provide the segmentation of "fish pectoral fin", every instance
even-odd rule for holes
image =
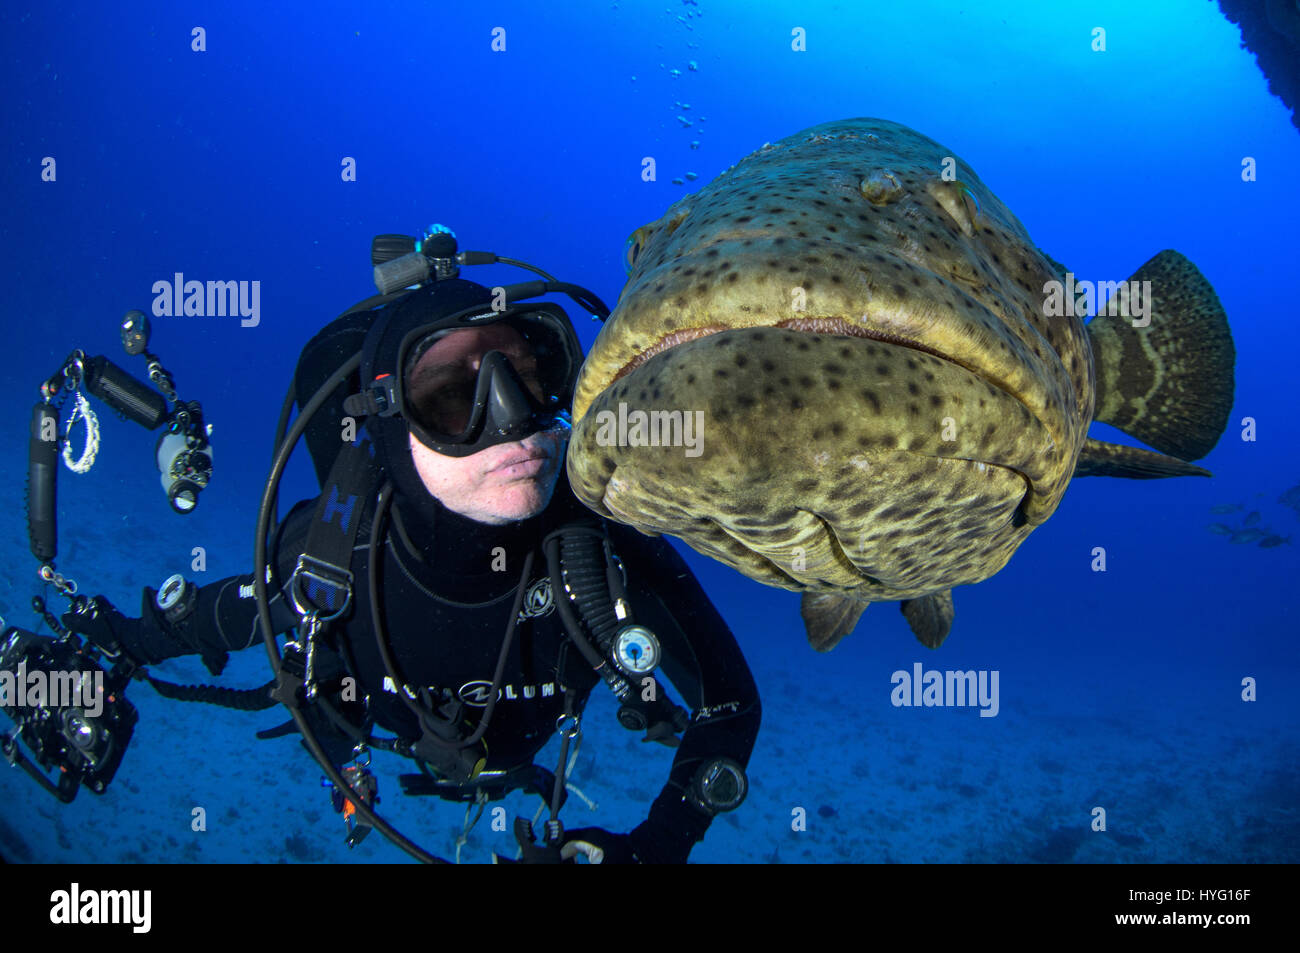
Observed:
[[[828,652],[853,630],[869,602],[832,594],[804,592],[801,598],[800,612],[804,622],[809,643],[817,652]]]
[[[943,643],[950,632],[955,615],[954,605],[951,590],[946,590],[916,599],[905,600],[900,603],[900,608],[915,636],[927,648],[936,649]]]
[[[1073,477],[1094,476],[1104,476],[1137,479],[1150,479],[1183,476],[1211,476],[1210,471],[1174,457],[1144,449],[1114,444],[1089,438],[1085,443],[1077,460]]]
[[[1225,313],[1210,283],[1188,259],[1173,250],[1165,250],[1143,265],[1124,286],[1141,289],[1141,318],[1101,312],[1087,326],[1096,365],[1096,420],[1112,425],[1157,450],[1183,460],[1197,460],[1209,453],[1225,430],[1233,401],[1235,350]]]

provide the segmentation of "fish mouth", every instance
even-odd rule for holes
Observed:
[[[878,371],[883,355],[871,357],[873,344],[899,355],[892,364],[901,370],[905,355],[915,351],[917,359],[905,358],[915,381],[894,373],[882,390],[853,388],[874,403],[861,407],[868,417],[878,418],[870,445],[972,466],[981,473],[999,471],[1014,475],[1023,483],[1022,510],[1013,517],[1014,522],[1041,522],[1044,494],[1057,444],[1030,402],[1008,382],[917,338],[837,317],[800,317],[762,325],[740,326],[709,325],[680,329],[660,336],[655,343],[631,356],[598,394],[630,394],[626,387],[637,387],[631,376],[648,372],[658,376],[657,386],[672,387],[664,381],[661,361],[672,361],[671,350],[691,351],[730,339],[730,332],[744,337],[767,331],[810,339],[810,343],[855,340],[864,348],[863,359]],[[792,378],[811,385],[810,377],[771,371],[772,359],[761,362],[765,373],[787,384]],[[960,422],[960,437],[935,437],[949,419]],[[737,413],[757,412],[765,399],[753,397]],[[929,415],[927,426],[917,429],[918,406],[925,398],[930,395],[921,414]],[[941,367],[949,368],[948,384],[934,382],[934,378]],[[745,337],[736,339],[735,352],[751,353]],[[809,425],[812,440],[820,437],[815,424]],[[840,363],[846,367],[853,362],[846,353]],[[804,344],[790,345],[791,351],[804,351]],[[701,359],[693,354],[684,359],[688,362]],[[732,350],[724,346],[714,357]]]
[[[811,334],[839,334],[843,337],[862,338],[929,354],[974,374],[1023,403],[1023,399],[1009,387],[991,378],[983,372],[915,339],[853,323],[838,317],[792,317],[773,325],[748,325],[748,328],[765,327]],[[628,361],[609,379],[611,384],[633,372],[648,360],[687,342],[739,329],[719,324],[681,330],[667,334]]]

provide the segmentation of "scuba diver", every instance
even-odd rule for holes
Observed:
[[[368,832],[377,782],[367,767],[373,748],[411,757],[420,771],[399,777],[404,793],[482,805],[518,789],[541,795],[552,811],[541,842],[521,817],[514,830],[524,861],[563,862],[582,852],[593,862],[683,862],[718,813],[737,808],[747,792],[745,769],[761,722],[757,689],[738,644],[680,555],[665,541],[598,518],[573,497],[564,470],[572,392],[582,356],[576,332],[558,304],[522,300],[563,292],[601,317],[609,313],[595,296],[529,265],[481,252],[457,252],[454,235],[437,225],[422,240],[380,235],[372,253],[381,294],[354,307],[319,332],[303,349],[280,422],[277,461],[260,516],[259,558],[253,573],[198,586],[178,575],[143,591],[141,616],[128,618],[102,597],[75,596],[61,623],[109,656],[141,667],[196,652],[216,675],[232,652],[265,642],[276,664],[273,634],[291,633],[274,680],[245,709],[288,704],[295,721],[258,734],[271,738],[297,730],[334,780],[333,805],[346,816],[351,846]],[[626,834],[595,828],[566,831],[557,818],[586,701],[601,681],[616,693],[620,723],[676,750],[669,778],[642,823]],[[322,491],[274,523],[278,479],[298,434],[305,437]],[[528,267],[548,279],[491,289],[459,277],[459,265],[489,262]],[[541,748],[559,732],[561,760],[555,773],[532,762]],[[660,669],[691,708],[689,713],[670,699],[658,676]],[[287,440],[284,436],[293,402],[300,410]]]

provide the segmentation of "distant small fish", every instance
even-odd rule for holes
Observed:
[[[1235,532],[1232,528],[1220,523],[1207,524],[1208,531],[1216,535],[1227,536],[1232,536]]]
[[[1220,515],[1234,512],[1243,508],[1243,504],[1218,504],[1211,507],[1210,510],[1212,514]]]
[[[1251,528],[1236,532],[1230,538],[1229,542],[1233,544],[1246,544],[1255,542],[1265,538],[1270,535],[1263,530]]]
[[[1284,544],[1291,544],[1291,537],[1283,537],[1276,535],[1268,535],[1258,543],[1260,548],[1272,548]]]
[[[1300,514],[1300,483],[1286,490],[1278,499],[1278,502],[1295,510]]]
[[[1243,519],[1243,526],[1250,527],[1255,526],[1259,521],[1261,517],[1260,513],[1257,511],[1252,511]]]

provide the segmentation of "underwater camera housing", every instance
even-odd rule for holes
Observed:
[[[99,653],[70,634],[55,639],[9,625],[0,635],[0,707],[17,726],[8,734],[0,734],[0,754],[12,766],[21,767],[64,804],[72,801],[82,783],[96,794],[103,794],[119,767],[139,716],[122,691],[134,666],[121,662],[107,673],[95,658]],[[60,685],[66,690],[76,685],[79,704],[48,705]],[[19,739],[32,751],[36,763],[28,759],[18,746]],[[51,781],[41,769],[58,771],[57,783]],[[86,698],[92,691],[96,697],[91,702]]]

